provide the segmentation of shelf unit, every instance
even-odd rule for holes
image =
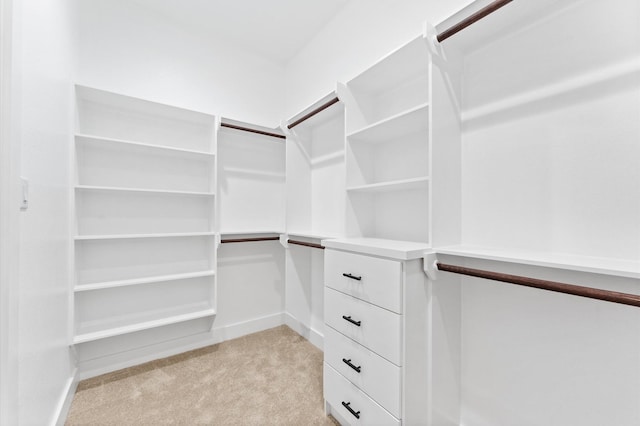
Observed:
[[[287,233],[300,235],[339,236],[344,235],[345,188],[344,183],[345,164],[344,149],[344,105],[339,101],[291,129],[287,133],[286,171],[287,177]],[[336,93],[332,92],[316,102],[288,121],[295,122],[298,116],[303,116],[336,97]]]
[[[288,244],[285,256],[286,287],[285,307],[288,325],[306,337],[315,345],[322,348],[324,329],[323,313],[324,309],[323,285],[324,251],[318,247],[323,239],[344,236],[346,200],[345,185],[345,165],[344,144],[345,130],[344,103],[334,101],[338,94],[334,90],[281,125],[283,129],[316,111],[321,110],[287,131],[286,173],[287,177],[287,228],[285,240],[295,240],[311,246]],[[323,109],[323,105],[331,105]]]
[[[430,194],[431,180],[430,123],[431,119],[430,54],[422,36],[409,42],[348,82],[343,91],[346,107],[346,186],[348,197],[347,235],[351,237],[365,237],[430,243]]]
[[[275,130],[224,118],[222,123],[228,123],[246,130],[241,130],[237,128],[221,127],[218,132],[218,192],[219,196],[218,229],[221,234],[249,234],[285,229],[285,137],[273,136],[252,132],[252,130],[278,135]]]
[[[91,342],[179,323],[193,324],[183,330],[186,336],[208,331],[198,319],[215,317],[216,311],[216,246],[215,242],[216,176],[216,128],[218,124],[215,116],[78,85],[76,89],[77,117],[74,147],[76,172],[71,183],[75,210],[74,236],[75,264],[73,316],[74,332],[72,343],[78,345],[79,362],[90,362],[83,350]],[[117,340],[109,340],[101,357],[122,351]],[[145,339],[143,346],[165,343],[161,340]]]

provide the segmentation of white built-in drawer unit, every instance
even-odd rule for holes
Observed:
[[[426,244],[379,240],[355,239],[323,240],[325,248],[325,279],[324,394],[327,411],[343,424],[426,424],[428,419],[428,379],[427,375],[428,359],[427,347],[428,309],[427,281],[422,269],[421,254],[429,248]]]
[[[325,346],[325,362],[392,413],[395,417],[400,417],[400,367],[385,359],[379,355],[327,326],[324,337],[325,341],[330,343]]]
[[[325,323],[329,326],[362,345],[369,348],[397,365],[401,365],[401,316],[397,314],[364,301],[339,292],[327,287],[325,291]]]
[[[401,302],[402,298],[401,289],[401,263],[398,261],[345,252],[327,251],[325,255],[326,270],[325,275],[325,285],[341,292],[397,313],[401,313]]]
[[[324,389],[326,402],[330,404],[334,407],[340,407],[349,417],[349,424],[366,425],[400,425],[400,421],[363,392],[357,386],[353,384],[332,368],[325,364],[323,376],[324,378]]]

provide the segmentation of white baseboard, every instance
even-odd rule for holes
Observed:
[[[284,314],[284,323],[303,337],[309,341],[315,346],[322,351],[324,346],[324,338],[322,333],[314,329],[307,326],[288,313],[286,311]]]
[[[79,363],[78,381],[159,359],[201,348],[271,328],[284,324],[284,312],[271,315],[211,329],[209,332],[186,337],[181,339],[133,351],[113,355]]]
[[[78,370],[76,367],[72,373],[65,385],[63,392],[60,397],[59,402],[53,417],[51,424],[57,426],[64,426],[66,420],[75,394],[78,382],[76,378]]]

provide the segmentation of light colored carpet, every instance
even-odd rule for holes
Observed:
[[[333,418],[325,416],[322,392],[322,352],[287,326],[280,326],[275,328],[204,348],[96,377],[80,382],[72,403],[66,425],[154,425],[164,424],[185,425],[335,425]]]

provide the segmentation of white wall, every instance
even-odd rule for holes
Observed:
[[[72,69],[74,65],[73,24],[73,8],[70,0],[14,2],[14,115],[14,126],[21,149],[21,175],[29,180],[29,209],[21,213],[20,224],[19,277],[19,367],[18,411],[20,424],[50,424],[56,420],[60,406],[66,395],[72,375],[72,361],[69,348],[69,261],[70,249],[69,232],[70,216],[69,195],[70,153],[73,110],[71,94]]]
[[[248,333],[282,324],[285,299],[285,251],[278,241],[228,243],[222,244],[218,250],[218,311],[213,326],[213,335],[222,339],[238,337],[238,332]]]
[[[391,51],[404,44],[422,32],[425,20],[435,25],[471,2],[470,0],[351,0],[300,52],[286,65],[286,95],[285,114],[287,118],[292,116],[336,88],[336,81],[345,82],[358,74]]]
[[[284,69],[281,65],[228,44],[223,40],[207,40],[193,34],[186,28],[133,2],[122,0],[78,1],[79,13],[79,54],[78,83],[155,101],[215,114],[222,113],[226,117],[273,128],[278,125],[282,117],[282,85]]]
[[[520,30],[506,34],[465,57],[463,163],[463,239],[466,244],[528,249],[632,260],[640,258],[640,197],[630,195],[640,193],[640,124],[640,31],[637,26],[640,4],[632,0],[616,0],[608,3],[605,9],[600,2],[568,0],[556,12]]]
[[[18,387],[17,366],[17,302],[18,298],[17,273],[18,245],[19,202],[18,191],[19,147],[13,137],[14,127],[11,120],[12,110],[12,31],[12,0],[0,0],[0,237],[0,410],[0,424],[17,424],[17,391]]]

